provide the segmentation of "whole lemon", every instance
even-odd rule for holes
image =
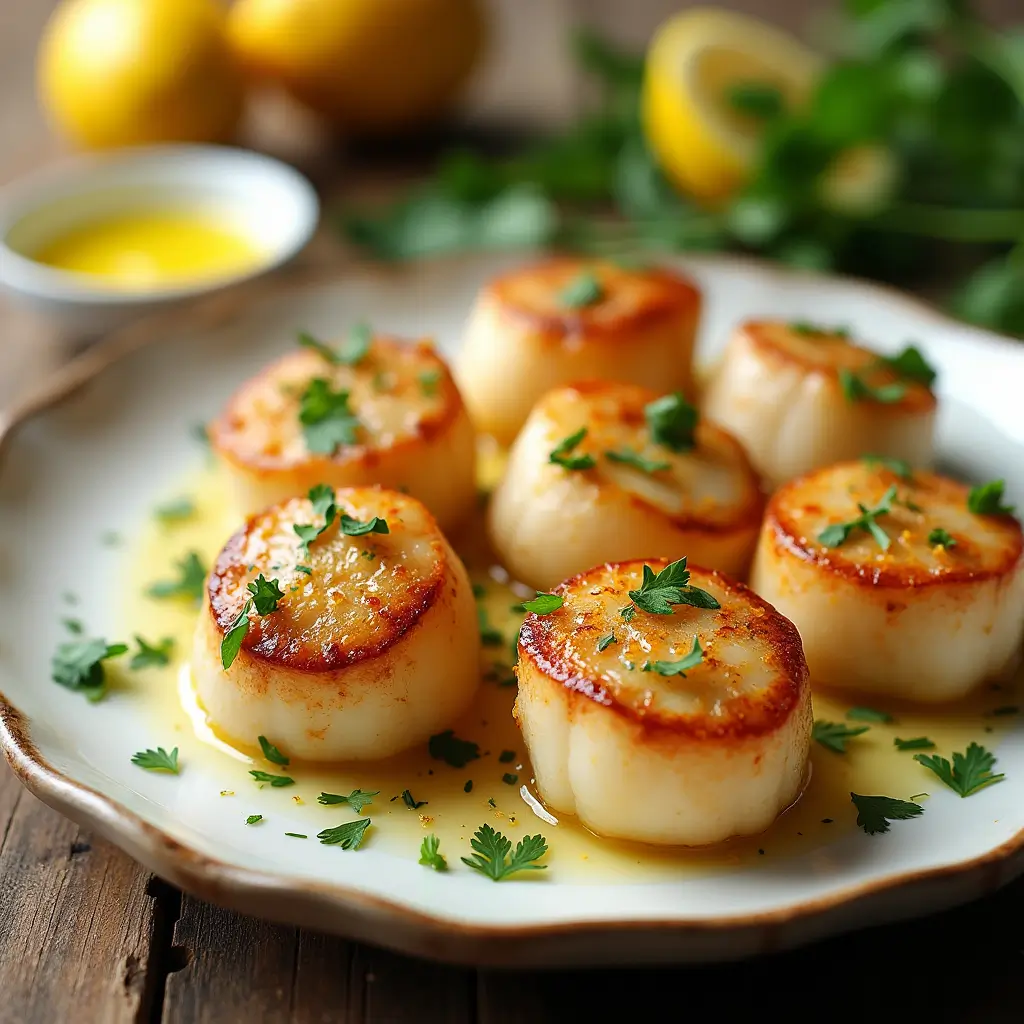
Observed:
[[[212,0],[65,0],[55,11],[43,32],[37,69],[40,99],[56,127],[80,145],[97,148],[165,141],[219,141],[231,136],[242,108],[242,76],[227,44],[223,10]]]
[[[355,134],[385,134],[431,118],[448,106],[469,74],[484,44],[485,24],[479,0],[238,0],[229,13],[229,36],[242,63],[255,75],[277,82],[302,103]]]

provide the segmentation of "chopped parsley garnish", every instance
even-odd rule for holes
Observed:
[[[363,808],[371,803],[374,796],[379,795],[379,791],[364,791],[356,789],[346,796],[322,792],[317,799],[318,804],[327,805],[348,804],[358,815]]]
[[[492,809],[496,808],[496,804],[493,798],[488,798],[488,804]]]
[[[323,830],[316,835],[322,844],[339,846],[344,850],[354,850],[359,848],[365,833],[372,820],[368,818],[359,818],[336,827]]]
[[[275,788],[280,788],[293,785],[295,781],[292,777],[275,775],[259,770],[250,770],[249,774],[256,782],[263,783],[268,783]]]
[[[135,639],[138,649],[133,655],[128,666],[133,670],[137,670],[149,667],[162,667],[168,665],[170,661],[170,655],[174,647],[174,639],[170,637],[165,637],[155,645],[151,645],[140,636],[136,634]]]
[[[437,368],[421,372],[417,377],[421,392],[426,397],[432,397],[436,395],[438,390],[438,386],[442,377],[442,373],[440,369]]]
[[[609,633],[600,639],[597,645],[597,651],[602,652],[610,645],[617,642],[614,633]]]
[[[549,454],[549,462],[570,471],[575,471],[592,469],[596,464],[594,457],[588,454],[580,455],[571,455],[572,450],[587,436],[588,431],[585,425],[575,432],[563,438]]]
[[[293,530],[300,540],[299,553],[304,557],[309,558],[311,543],[327,530],[333,523],[337,514],[336,497],[334,489],[326,484],[317,484],[308,491],[307,498],[311,503],[314,516],[323,519],[322,524],[293,524]]]
[[[513,773],[505,773],[502,777],[502,782],[509,785],[513,785],[517,784],[518,780],[518,775]]]
[[[937,546],[948,549],[957,545],[957,540],[953,537],[943,528],[935,528],[930,531],[927,540],[930,545]]]
[[[873,509],[868,509],[863,503],[857,503],[861,515],[849,521],[828,526],[818,535],[818,541],[827,547],[833,548],[841,546],[855,530],[859,529],[871,534],[883,551],[888,549],[891,543],[889,536],[877,523],[877,517],[891,513],[891,506],[898,490],[894,484],[886,491],[878,505]]]
[[[431,757],[443,761],[454,768],[461,768],[470,762],[480,757],[479,747],[477,743],[456,737],[453,730],[446,730],[429,738],[428,750]]]
[[[503,763],[508,763],[513,761],[516,755],[514,750],[503,750],[500,754],[498,760]]]
[[[372,345],[372,330],[366,322],[359,322],[351,328],[345,341],[340,349],[336,349],[323,343],[307,332],[299,332],[298,339],[300,346],[309,348],[315,351],[331,365],[343,364],[353,366],[358,364],[368,353]]]
[[[406,789],[401,793],[401,797],[407,808],[415,810],[427,804],[427,801],[416,801],[410,790]]]
[[[860,375],[844,367],[838,370],[839,384],[844,397],[850,403],[862,400],[870,400],[883,404],[893,404],[899,402],[905,397],[907,389],[905,384],[898,382],[883,385],[876,387],[868,384]]]
[[[173,748],[169,754],[163,747],[159,747],[155,750],[149,749],[135,753],[131,759],[132,763],[147,770],[160,771],[166,771],[175,774],[179,774],[178,753],[178,747]]]
[[[160,599],[180,597],[192,599],[197,601],[202,600],[207,571],[196,551],[189,551],[180,562],[175,563],[178,570],[178,579],[159,581],[151,585],[147,592],[149,596]]]
[[[581,308],[596,304],[604,298],[604,288],[594,272],[583,270],[569,284],[564,287],[559,296],[559,301],[561,305],[571,308]]]
[[[689,403],[679,391],[656,399],[645,406],[645,417],[653,441],[666,447],[675,452],[682,452],[690,450],[695,446],[695,431],[699,418],[699,410]]]
[[[541,615],[547,615],[552,613],[562,607],[564,603],[564,598],[558,595],[538,592],[536,597],[528,601],[523,602],[522,608],[526,611]]]
[[[470,793],[473,788],[473,780],[467,780],[462,790],[466,793]]]
[[[373,533],[380,534],[390,534],[388,523],[382,518],[375,516],[367,521],[360,521],[343,513],[340,518],[340,528],[343,534],[350,536],[360,536]]]
[[[298,564],[295,566],[295,570],[305,575],[312,575],[312,568],[307,565]]]
[[[900,751],[925,750],[930,750],[935,748],[935,743],[925,736],[906,739],[894,738],[893,745]]]
[[[863,706],[856,706],[847,711],[845,717],[850,720],[883,723],[889,723],[893,722],[893,716],[887,712]]]
[[[283,834],[287,837],[306,839],[309,837],[304,834],[295,833],[291,832],[286,832]]]
[[[349,407],[349,390],[333,391],[329,382],[322,378],[313,378],[301,396],[299,416],[307,448],[312,453],[333,455],[339,446],[355,444],[360,422]]]
[[[885,833],[889,831],[891,820],[905,820],[921,815],[924,809],[917,803],[884,796],[862,795],[850,792],[851,799],[858,812],[856,823],[869,835]]]
[[[286,756],[273,744],[264,736],[260,735],[258,739],[264,758],[272,763],[282,766],[288,766],[291,760]]]
[[[875,468],[880,467],[888,470],[904,480],[910,480],[912,476],[912,467],[908,461],[883,455],[866,454],[861,457],[863,462],[870,467]]]
[[[606,458],[610,461],[629,466],[645,473],[650,474],[670,469],[672,465],[667,462],[648,459],[628,447],[617,451],[609,450],[604,453]]]
[[[694,635],[691,651],[681,659],[676,661],[648,661],[644,663],[642,671],[647,672],[655,672],[664,676],[679,675],[685,677],[686,671],[695,667],[703,661],[704,652],[696,635]]]
[[[669,615],[673,613],[673,605],[684,604],[700,608],[715,609],[720,607],[719,602],[708,592],[688,584],[692,574],[686,569],[687,559],[685,555],[656,574],[647,564],[643,565],[643,579],[639,589],[629,591],[628,595],[632,603],[620,611],[620,615],[628,622],[632,620],[636,607],[651,614]]]
[[[902,378],[918,382],[930,388],[937,377],[937,371],[931,366],[918,348],[913,345],[908,345],[901,352],[894,356],[883,356],[879,358],[878,362],[892,370]]]
[[[254,814],[248,816],[245,821],[245,825],[253,825],[263,821],[263,815],[259,814]]]
[[[945,785],[964,798],[987,786],[1000,782],[1005,778],[1005,774],[993,774],[991,770],[996,761],[995,755],[973,741],[964,753],[954,752],[952,756],[952,767],[947,759],[938,755],[917,754],[913,759],[933,772]]]
[[[835,723],[822,720],[818,720],[813,723],[812,732],[812,739],[833,752],[842,754],[846,753],[846,744],[848,740],[869,731],[869,726],[850,727],[842,723]]]
[[[843,326],[830,327],[806,321],[794,321],[789,323],[790,330],[797,334],[805,336],[831,336],[846,339],[850,337],[850,330]]]
[[[429,834],[423,838],[420,849],[419,864],[430,867],[437,871],[446,871],[448,866],[445,857],[439,853],[440,839],[434,834]]]
[[[63,642],[58,645],[52,659],[51,668],[53,681],[73,691],[83,693],[92,703],[100,700],[106,693],[105,660],[120,656],[128,650],[128,645],[122,643],[110,644],[99,638]]]
[[[76,635],[80,635],[84,632],[84,627],[81,621],[77,619],[65,618],[62,623],[68,632]]]
[[[504,637],[502,633],[490,624],[486,609],[478,605],[477,608],[477,614],[480,637],[482,644],[486,646],[500,646],[504,644]]]
[[[970,512],[980,515],[1012,515],[1016,507],[1003,504],[1005,481],[999,478],[977,486],[971,489],[968,496],[967,506]]]
[[[161,523],[170,524],[182,521],[191,517],[196,513],[195,503],[189,497],[183,497],[158,506],[153,513]]]
[[[255,610],[256,615],[265,616],[277,610],[278,603],[284,596],[277,579],[267,581],[262,573],[246,586],[251,596],[245,603],[232,624],[225,633],[221,645],[221,656],[223,669],[228,669],[237,656],[250,626],[249,612]]]
[[[546,841],[542,835],[525,836],[512,852],[512,842],[487,824],[483,824],[477,829],[471,842],[471,846],[475,853],[469,857],[460,858],[464,864],[497,882],[523,870],[544,870],[547,866],[534,863],[548,851]]]

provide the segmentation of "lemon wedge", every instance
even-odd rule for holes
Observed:
[[[746,181],[756,158],[759,139],[772,106],[790,109],[805,103],[821,68],[820,58],[786,33],[753,18],[717,8],[692,8],[667,20],[657,31],[647,52],[642,107],[644,126],[649,145],[667,175],[677,186],[700,201],[712,204],[729,197]]]

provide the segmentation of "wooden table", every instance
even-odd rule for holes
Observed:
[[[602,1020],[653,1013],[744,1020],[769,1012],[794,1020],[848,1019],[851,1012],[870,1021],[907,1020],[1020,1024],[1024,1016],[1024,880],[973,906],[916,922],[830,940],[808,949],[736,965],[642,971],[502,972],[435,966],[336,938],[240,916],[188,896],[151,876],[119,851],[70,823],[29,795],[0,761],[0,1024],[127,1021],[292,1022],[543,1022],[573,1017]],[[35,41],[52,0],[4,0],[0,48],[0,121],[4,126],[0,181],[44,160],[54,150],[31,101],[31,68]],[[675,0],[576,0],[492,0],[513,41],[532,42],[570,23],[573,8],[639,42]],[[68,340],[31,314],[0,303],[0,407],[69,354]],[[483,98],[514,115],[532,107],[540,96],[553,117],[573,102],[573,83],[564,80],[557,60],[534,69],[526,93],[507,88],[517,63],[506,52],[489,75]],[[296,159],[324,185],[338,180],[335,156],[281,117],[273,146]],[[782,6],[792,21],[811,4],[795,0]],[[272,111],[258,130],[275,127]],[[317,258],[332,259],[328,245]]]

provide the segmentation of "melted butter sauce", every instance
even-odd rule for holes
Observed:
[[[931,709],[871,699],[871,707],[893,714],[893,723],[848,722],[849,726],[870,725],[869,732],[848,741],[845,756],[813,743],[810,779],[802,797],[764,833],[701,849],[661,848],[597,837],[569,816],[549,812],[534,795],[525,745],[510,712],[514,701],[513,646],[522,614],[512,607],[533,594],[512,583],[488,553],[480,521],[454,541],[479,588],[488,623],[502,636],[482,648],[482,683],[474,706],[452,727],[458,737],[479,743],[480,757],[459,769],[430,757],[425,745],[386,761],[341,765],[298,763],[282,768],[263,760],[254,737],[252,747],[233,746],[209,724],[192,688],[188,664],[197,610],[191,602],[140,597],[154,580],[175,576],[174,563],[194,549],[208,566],[238,524],[230,517],[222,483],[214,471],[206,469],[167,498],[189,495],[196,507],[195,515],[174,524],[148,523],[132,547],[124,613],[124,634],[176,641],[171,665],[133,673],[123,684],[143,704],[152,727],[146,745],[179,746],[182,770],[201,769],[222,796],[225,818],[237,817],[238,827],[299,833],[316,843],[316,833],[355,817],[349,807],[318,805],[320,792],[346,795],[356,788],[380,792],[362,813],[374,822],[363,843],[397,856],[417,858],[422,836],[435,832],[451,867],[470,852],[469,837],[484,822],[515,840],[542,831],[551,849],[544,861],[563,883],[650,882],[773,862],[806,853],[827,866],[829,845],[857,828],[850,791],[926,801],[942,784],[935,776],[893,745],[893,739],[929,736],[944,757],[976,740],[994,750],[1011,717],[991,713],[1018,702],[1010,686],[986,687],[964,702]],[[815,690],[815,718],[841,723],[856,700],[848,696]],[[248,774],[250,768],[293,777],[297,784],[280,788],[256,784]],[[494,453],[482,452],[484,485],[495,479],[500,464]],[[406,790],[423,806],[410,809],[400,795]],[[258,826],[245,826],[245,818],[255,813],[265,817]]]

